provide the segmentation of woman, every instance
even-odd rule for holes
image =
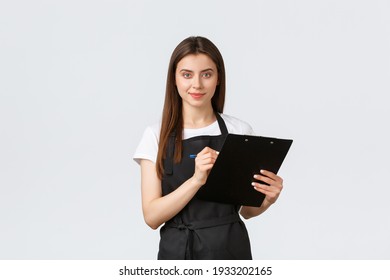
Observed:
[[[160,231],[161,238],[159,248],[158,259],[252,259],[250,244],[246,228],[239,215],[246,219],[260,215],[276,201],[282,189],[282,178],[269,171],[259,171],[255,178],[268,184],[253,183],[254,189],[266,195],[261,207],[254,207],[217,203],[197,199],[196,192],[205,184],[208,175],[216,160],[220,149],[227,133],[242,134],[253,134],[251,127],[246,123],[223,113],[225,90],[225,72],[223,59],[215,44],[203,37],[189,37],[180,43],[172,53],[168,71],[165,100],[161,123],[147,128],[133,158],[141,165],[142,206],[145,222],[153,229],[157,229],[160,225],[164,224]],[[195,159],[188,155],[196,155]]]

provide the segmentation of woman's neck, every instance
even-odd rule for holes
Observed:
[[[200,128],[205,127],[211,124],[216,121],[216,117],[212,108],[212,106],[205,108],[183,108],[183,127],[186,128]]]

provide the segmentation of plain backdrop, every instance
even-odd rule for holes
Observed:
[[[171,53],[176,45],[186,37],[196,35],[208,37],[218,46],[224,58],[227,71],[227,92],[225,112],[250,123],[258,135],[291,138],[294,143],[279,173],[285,179],[285,187],[277,203],[259,217],[247,221],[254,259],[390,259],[390,185],[388,180],[390,148],[389,120],[390,116],[390,2],[385,0],[276,1],[207,1],[93,0],[43,1],[1,0],[0,5],[0,259],[156,259],[160,232],[151,230],[143,221],[140,192],[140,170],[132,156],[146,126],[159,121],[163,104],[167,68]]]

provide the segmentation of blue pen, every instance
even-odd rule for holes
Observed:
[[[194,159],[195,159],[197,155],[195,154],[191,154],[190,153],[189,158]]]

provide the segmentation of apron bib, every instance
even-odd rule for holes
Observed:
[[[196,194],[185,207],[174,217],[165,223],[160,232],[161,237],[159,247],[158,259],[252,259],[248,234],[245,226],[240,218],[238,212],[241,205],[235,205],[206,201],[197,199]],[[171,136],[168,144],[167,155],[164,161],[164,174],[162,180],[162,194],[166,195],[173,191],[187,180],[194,174],[195,166],[195,160],[189,155],[197,154],[207,146],[215,150],[219,151],[221,148],[228,132],[225,124],[221,116],[216,112],[217,121],[222,134],[218,136],[199,136],[183,140],[183,152],[181,162],[177,164],[173,162],[175,135]]]

